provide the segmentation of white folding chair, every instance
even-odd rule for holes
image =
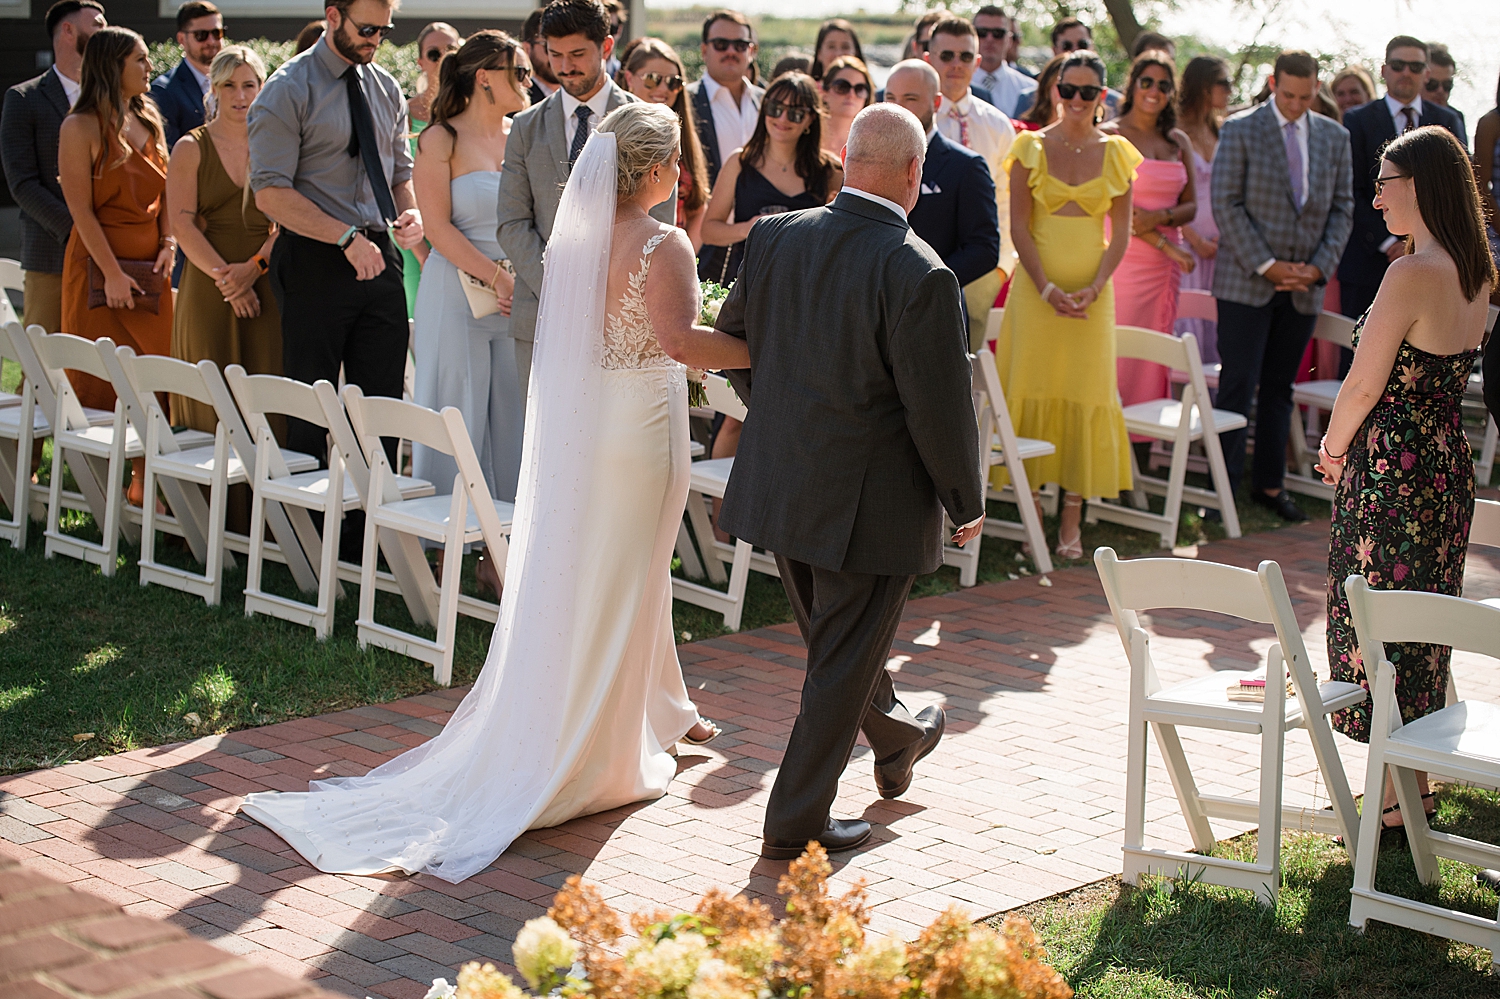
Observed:
[[[28,383],[23,386],[18,405],[0,407],[0,501],[7,509],[7,516],[0,520],[0,539],[8,540],[16,549],[25,549],[34,498],[31,477],[31,465],[34,441],[50,436],[51,431],[44,406],[37,405],[37,391]],[[0,327],[0,365],[7,361],[21,367],[21,350],[18,345],[26,342],[26,335],[16,321]]]
[[[24,290],[24,274],[18,262],[8,258],[0,258],[0,338],[7,336],[3,331],[10,323],[22,323],[20,311],[15,308],[9,294],[10,290]],[[21,405],[21,394],[0,391],[0,408]],[[0,361],[1,369],[4,361]]]
[[[748,540],[738,539],[732,545],[716,540],[709,514],[711,500],[724,498],[734,459],[730,457],[693,462],[686,511],[702,557],[702,568],[712,583],[728,585],[727,592],[677,577],[672,580],[674,598],[723,615],[725,629],[736,632],[741,624],[749,572],[753,570],[780,578],[773,556],[755,550]],[[710,410],[744,422],[748,410],[724,377],[708,374],[704,384]],[[684,532],[679,532],[678,549],[692,552],[692,547]],[[698,566],[684,557],[684,571],[691,574]],[[726,561],[730,566],[727,576],[724,567]]]
[[[1308,447],[1308,436],[1301,411],[1306,407],[1310,424],[1315,436],[1321,433],[1322,412],[1331,412],[1343,380],[1336,378],[1321,378],[1293,384],[1293,402],[1289,438],[1297,471],[1285,474],[1285,485],[1288,490],[1330,501],[1334,494],[1334,487],[1326,485],[1312,467],[1316,457],[1316,451]],[[1319,314],[1312,338],[1326,341],[1347,349],[1352,349],[1352,337],[1355,321],[1339,314],[1324,310]]]
[[[106,578],[115,572],[121,535],[134,544],[138,539],[138,521],[126,516],[124,478],[127,461],[144,457],[144,442],[125,417],[124,406],[117,400],[113,413],[81,407],[66,370],[76,370],[107,381],[109,376],[94,342],[67,334],[48,334],[38,325],[27,329],[28,341],[22,345],[23,366],[31,383],[51,397],[47,415],[53,429],[52,469],[47,510],[45,555],[49,558],[59,554],[98,565]],[[83,508],[91,512],[103,538],[99,544],[61,531],[61,518],[64,508]],[[186,429],[172,433],[178,447],[185,449],[210,446],[214,437],[201,431]],[[71,470],[79,489],[75,494],[63,490],[64,466]]]
[[[1151,361],[1189,374],[1181,400],[1165,397],[1123,407],[1128,432],[1169,442],[1172,446],[1169,479],[1143,475],[1130,449],[1135,483],[1131,506],[1094,499],[1088,504],[1086,518],[1091,525],[1102,519],[1158,533],[1161,547],[1175,546],[1182,502],[1220,510],[1228,537],[1238,538],[1242,533],[1218,435],[1247,426],[1245,416],[1211,407],[1196,337],[1186,332],[1180,338],[1137,327],[1118,326],[1117,331],[1117,357]],[[1192,443],[1201,442],[1207,459],[1213,490],[1189,486],[1184,482]],[[1144,492],[1166,496],[1163,514],[1150,513]]]
[[[136,354],[132,348],[121,345],[116,352],[125,375],[146,411],[144,503],[139,564],[141,585],[160,584],[202,597],[210,607],[220,603],[227,547],[249,552],[251,538],[227,532],[225,519],[228,486],[248,482],[257,462],[257,451],[215,363],[206,359],[195,365],[169,357]],[[205,571],[201,574],[160,563],[156,558],[155,486],[162,479],[209,488]],[[318,585],[299,538],[317,538],[304,510],[285,511],[279,503],[272,503],[264,514],[277,542],[266,549],[285,560],[300,590],[311,593]],[[161,446],[170,436],[170,421],[161,408],[157,392],[181,395],[214,408],[217,420],[212,446],[176,451]],[[283,474],[317,469],[316,458],[277,447],[271,468]]]
[[[1391,775],[1418,878],[1424,884],[1441,884],[1438,856],[1483,868],[1500,868],[1500,847],[1458,835],[1433,831],[1427,822],[1414,771],[1434,772],[1464,782],[1491,787],[1500,785],[1500,705],[1472,700],[1458,701],[1410,723],[1403,723],[1395,695],[1395,669],[1383,653],[1387,642],[1434,643],[1500,660],[1500,608],[1453,596],[1415,591],[1372,590],[1363,576],[1352,575],[1343,582],[1366,670],[1375,662],[1369,752],[1349,923],[1362,931],[1370,918],[1490,949],[1496,972],[1500,972],[1500,918],[1491,919],[1398,896],[1375,888],[1386,774]]]
[[[1184,289],[1179,292],[1178,306],[1176,320],[1191,319],[1218,322],[1217,300],[1210,291],[1195,289]],[[1206,385],[1211,389],[1217,389],[1222,365],[1218,362],[1203,365]],[[1175,385],[1186,385],[1189,380],[1186,372],[1174,370],[1170,373],[1170,382]]]
[[[1209,562],[1162,558],[1120,561],[1112,549],[1100,547],[1094,560],[1131,668],[1123,879],[1134,885],[1146,873],[1189,878],[1255,892],[1263,903],[1274,905],[1280,882],[1280,834],[1283,823],[1343,837],[1351,845],[1359,819],[1326,715],[1364,700],[1366,694],[1357,683],[1316,682],[1278,563],[1263,560],[1257,572]],[[1274,626],[1276,637],[1262,670],[1213,672],[1163,689],[1139,613],[1163,607],[1207,611]],[[1260,735],[1260,792],[1257,800],[1199,793],[1176,730],[1181,726]],[[1146,847],[1145,840],[1147,727],[1153,730],[1197,853]],[[1282,805],[1285,730],[1306,727],[1332,804],[1329,810]],[[1215,843],[1209,818],[1258,823],[1256,860],[1252,863],[1205,856]],[[1266,680],[1264,704],[1228,700],[1228,684],[1257,676]],[[1284,680],[1289,668],[1295,697],[1288,700]]]
[[[464,546],[482,541],[503,575],[515,505],[491,498],[460,410],[447,406],[441,414],[402,400],[365,396],[357,385],[348,385],[343,392],[344,406],[371,470],[367,500],[358,625],[360,647],[372,644],[432,664],[435,683],[450,685],[458,612],[490,622],[498,621],[498,605],[462,595],[459,589]],[[445,551],[435,642],[374,620],[377,540],[381,529],[444,543]],[[458,467],[451,494],[390,501],[386,481],[393,477],[380,437],[393,437],[415,442],[452,456]]]
[[[984,536],[1001,537],[1029,544],[1039,573],[1045,577],[1054,569],[1035,503],[1031,501],[1029,480],[1023,461],[1055,454],[1056,447],[1050,442],[1016,436],[993,355],[986,345],[972,358],[973,374],[972,389],[979,427],[980,463],[987,499],[1002,499],[1001,492],[989,487],[991,468],[1003,465],[1009,473],[1010,483],[1007,489],[1012,494],[1020,515],[1019,522],[987,517],[981,534],[961,549],[946,543],[944,547],[944,563],[960,568],[960,586],[976,585],[981,543]]]

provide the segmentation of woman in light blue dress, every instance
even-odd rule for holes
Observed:
[[[520,382],[508,320],[514,283],[497,240],[497,196],[510,122],[507,114],[527,107],[530,69],[523,47],[503,31],[480,31],[442,60],[430,126],[421,134],[413,179],[432,252],[422,273],[415,306],[415,402],[436,410],[455,405],[463,414],[489,490],[495,498],[514,501],[520,469],[526,386]],[[457,470],[453,458],[417,444],[414,455],[415,475],[433,482],[440,494],[450,493]],[[465,288],[465,274],[488,286],[476,302],[493,300],[498,309],[478,318]],[[498,592],[498,569],[480,554],[479,583]]]

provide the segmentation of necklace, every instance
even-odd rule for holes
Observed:
[[[1056,136],[1059,143],[1076,154],[1080,154],[1084,151],[1082,145],[1075,145],[1063,137],[1062,132],[1056,132],[1052,133]]]

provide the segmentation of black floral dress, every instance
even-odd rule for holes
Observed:
[[[1327,647],[1332,679],[1368,685],[1342,583],[1350,574],[1363,574],[1374,589],[1406,589],[1460,596],[1475,495],[1475,478],[1471,452],[1461,424],[1461,401],[1480,349],[1442,357],[1401,343],[1386,389],[1348,448],[1347,466],[1334,497],[1329,556]],[[1387,644],[1385,653],[1396,669],[1396,692],[1403,720],[1409,722],[1444,707],[1451,648],[1426,644]],[[1332,715],[1333,726],[1356,741],[1368,742],[1371,704],[1368,700]],[[1356,344],[1363,326],[1363,317],[1354,332]]]

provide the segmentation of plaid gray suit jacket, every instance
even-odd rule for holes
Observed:
[[[42,273],[62,273],[65,247],[72,229],[72,221],[58,181],[58,151],[60,127],[70,108],[62,84],[51,68],[39,76],[11,87],[6,93],[0,118],[0,154],[9,188],[21,210],[22,238],[21,264],[24,270]]]
[[[1309,112],[1308,196],[1299,212],[1293,197],[1285,144],[1270,101],[1232,116],[1223,126],[1212,174],[1212,206],[1221,235],[1213,288],[1216,298],[1256,307],[1268,304],[1276,292],[1273,284],[1255,270],[1270,259],[1311,263],[1324,274],[1324,282],[1291,297],[1299,313],[1315,316],[1321,309],[1327,278],[1334,274],[1351,231],[1353,216],[1351,151],[1348,132],[1334,120]]]

